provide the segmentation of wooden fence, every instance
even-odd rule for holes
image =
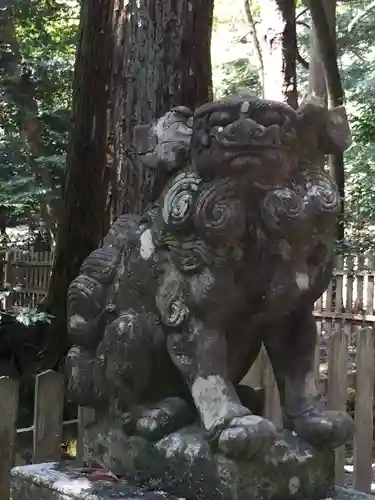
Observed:
[[[18,410],[18,402],[19,386],[18,382],[7,377],[0,377],[0,407],[1,411],[0,426],[0,499],[5,500],[9,499],[9,476],[10,470],[17,461],[17,455],[28,449],[32,449],[32,463],[40,463],[61,460],[61,445],[64,440],[77,440],[76,455],[76,461],[83,463],[83,431],[85,426],[93,420],[94,416],[93,410],[86,408],[78,408],[78,419],[69,421],[63,422],[64,394],[64,375],[50,370],[40,374],[36,377],[35,394],[34,423],[32,427],[24,429],[16,429],[16,425]]]
[[[49,280],[53,261],[53,253],[49,252],[39,252],[13,250],[0,253],[0,262],[2,265],[0,272],[2,283],[6,288],[9,284],[12,288],[16,288],[3,302],[3,306],[6,310],[12,307],[29,307],[34,308],[47,293]]]
[[[374,336],[372,327],[356,328],[355,370],[353,379],[348,374],[348,353],[349,339],[346,325],[341,324],[331,331],[328,349],[328,365],[326,373],[322,373],[319,352],[319,344],[316,351],[315,364],[316,383],[319,395],[325,402],[328,410],[336,410],[347,411],[348,391],[354,391],[350,396],[353,401],[355,410],[350,412],[355,419],[355,432],[352,450],[346,446],[336,450],[336,457],[335,484],[343,485],[348,475],[345,471],[349,469],[353,487],[359,491],[370,492],[373,480],[372,466],[374,461],[373,456],[373,437],[374,427],[373,423],[374,383]],[[279,430],[282,426],[282,417],[279,394],[271,365],[265,352],[263,350],[256,362],[242,383],[265,389],[265,416],[271,420]],[[353,458],[353,465],[345,465],[347,455]]]

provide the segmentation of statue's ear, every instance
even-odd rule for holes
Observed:
[[[302,102],[297,111],[302,131],[315,132],[318,140],[318,144],[324,154],[336,154],[344,152],[351,145],[351,134],[346,110],[344,106],[339,106],[334,108],[328,109],[323,99],[309,94]]]
[[[148,124],[146,125],[136,125],[133,130],[133,146],[136,154],[138,158],[146,167],[151,168],[157,168],[160,162],[160,160],[155,153],[155,149],[158,143],[158,139],[155,130],[155,124]]]
[[[330,154],[336,154],[344,152],[351,144],[352,140],[350,128],[345,106],[342,105],[337,107],[329,109],[327,115],[325,126],[320,135],[320,142],[325,153]]]
[[[183,167],[187,162],[192,132],[192,112],[184,107],[180,106],[173,109],[151,124],[135,126],[133,132],[133,146],[138,159],[145,167],[153,169],[160,169],[170,172]]]

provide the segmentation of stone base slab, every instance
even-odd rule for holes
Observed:
[[[199,427],[191,426],[169,434],[165,437],[153,443],[139,436],[128,436],[122,430],[120,421],[117,425],[113,420],[106,425],[102,422],[90,427],[84,438],[87,458],[91,457],[111,471],[132,483],[145,486],[153,490],[157,489],[190,500],[318,500],[333,493],[334,463],[334,453],[330,451],[321,453],[304,443],[289,431],[281,431],[275,444],[264,457],[246,461],[234,461],[213,452]]]
[[[16,467],[11,471],[11,491],[10,500],[184,500],[173,496],[163,491],[151,491],[145,488],[134,486],[124,481],[113,482],[89,480],[84,473],[78,472],[69,465],[63,464],[51,463]],[[343,488],[337,488],[332,495],[323,497],[319,500],[374,500],[374,496]]]

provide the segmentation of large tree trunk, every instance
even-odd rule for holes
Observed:
[[[310,0],[309,4],[312,18],[312,28],[310,74],[310,92],[325,99],[328,103],[328,107],[334,107],[342,105],[344,101],[344,93],[339,71],[337,60],[336,37],[336,0]],[[337,232],[337,236],[338,240],[344,240],[344,210],[345,188],[344,158],[343,154],[338,154],[329,156],[329,165],[331,176],[335,181],[339,189],[341,201],[341,214],[338,225]]]
[[[261,0],[260,5],[261,12],[260,16],[262,20],[260,32],[263,48],[264,80],[264,96],[269,99],[273,99],[286,102],[294,108],[298,107],[297,106],[296,61],[297,57],[297,41],[295,16],[296,4],[295,0]]]
[[[123,212],[141,212],[144,208],[157,194],[154,188],[155,182],[154,172],[142,169],[136,164],[132,147],[133,141],[133,128],[135,124],[147,123],[162,115],[175,105],[184,105],[193,109],[212,99],[212,84],[210,51],[213,9],[213,0],[166,0],[155,2],[155,0],[130,0],[127,4],[119,0],[115,0],[116,5],[117,43],[115,50],[115,70],[113,84],[113,120],[114,140],[117,170],[117,179],[113,182],[118,188],[113,190],[117,214]]]
[[[62,206],[62,213],[58,229],[56,251],[48,295],[43,306],[57,318],[52,327],[59,332],[61,342],[55,349],[65,348],[66,332],[65,320],[67,290],[70,283],[77,275],[84,258],[98,246],[102,237],[109,178],[107,166],[107,117],[109,88],[112,65],[112,30],[113,0],[83,0],[81,8],[80,29],[80,38],[77,50],[75,68],[72,119],[72,125],[67,162],[67,167]]]

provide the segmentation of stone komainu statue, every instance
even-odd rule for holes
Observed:
[[[239,459],[250,458],[265,451],[274,441],[276,432],[272,423],[252,413],[239,399],[235,386],[245,375],[264,344],[272,364],[280,392],[285,426],[313,446],[334,448],[346,441],[352,433],[352,420],[345,413],[321,410],[317,401],[313,367],[316,338],[313,304],[325,289],[331,277],[334,235],[340,204],[337,188],[321,167],[323,155],[344,151],[348,147],[350,134],[343,107],[328,111],[317,98],[308,98],[296,111],[282,103],[262,100],[244,92],[220,101],[204,105],[192,113],[184,107],[175,108],[151,125],[136,127],[135,134],[139,161],[165,179],[164,187],[156,202],[141,216],[123,215],[113,224],[101,247],[88,256],[69,289],[68,310],[69,331],[74,343],[66,362],[70,394],[79,404],[96,408],[97,414],[121,420],[127,433],[146,437],[154,441],[198,418],[207,439],[223,456]]]

